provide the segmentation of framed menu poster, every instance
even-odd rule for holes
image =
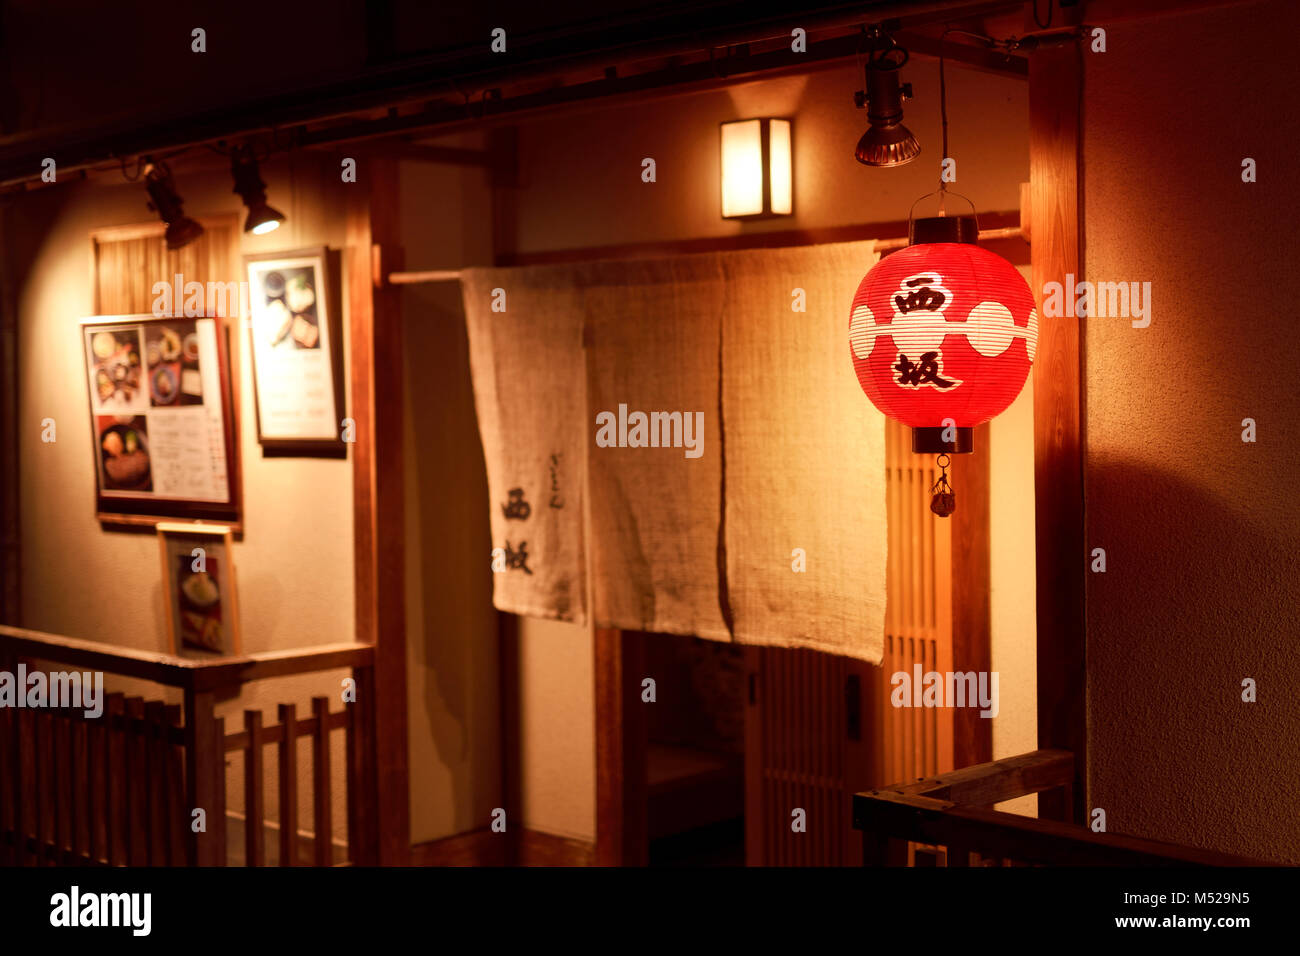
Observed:
[[[99,519],[110,523],[155,524],[158,517],[181,517],[238,522],[240,516],[238,463],[231,412],[230,385],[223,320],[215,317],[160,317],[145,315],[91,317],[82,323]]]
[[[246,257],[249,304],[249,324],[258,434],[265,455],[309,455],[343,457],[346,453],[342,438],[342,375],[340,330],[327,248],[319,248]]]
[[[227,525],[161,522],[156,526],[162,563],[164,601],[171,653],[178,656],[212,655],[241,656],[239,609],[231,530]]]

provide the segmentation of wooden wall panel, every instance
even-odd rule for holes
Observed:
[[[183,275],[185,282],[236,281],[240,279],[240,265],[238,261],[238,221],[234,216],[202,220],[206,231],[197,240],[178,250],[167,250],[161,222],[96,230],[91,237],[93,308],[94,314],[115,315],[151,312],[156,297],[152,290],[152,284],[162,278],[171,283],[176,275]],[[233,308],[227,309],[226,318],[239,318],[239,304],[237,300]]]

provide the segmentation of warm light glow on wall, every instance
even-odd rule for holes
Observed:
[[[722,214],[723,218],[744,218],[791,214],[793,210],[792,149],[791,121],[782,119],[751,119],[721,124],[721,144]]]

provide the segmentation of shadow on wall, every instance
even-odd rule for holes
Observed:
[[[407,395],[406,446],[407,493],[406,497],[408,648],[411,664],[411,721],[425,721],[428,731],[412,734],[413,838],[421,839],[419,817],[437,815],[428,824],[441,836],[488,825],[492,808],[500,805],[497,612],[493,608],[486,474],[473,399],[465,325],[457,284],[409,289],[403,295]],[[432,736],[433,753],[423,752],[420,743]],[[449,777],[443,784],[429,778],[431,774]]]
[[[1245,489],[1225,486],[1216,494],[1169,472],[1121,461],[1087,467],[1087,550],[1089,807],[1105,809],[1107,830],[1300,864],[1300,818],[1295,813],[1296,781],[1300,779],[1300,711],[1294,696],[1300,681],[1300,656],[1296,655],[1295,584],[1299,573],[1300,527],[1295,503],[1272,511],[1286,520],[1266,521],[1257,502],[1237,499]],[[1257,683],[1257,701],[1249,704],[1241,698],[1246,677]],[[1105,573],[1092,572],[1094,548],[1105,548]]]

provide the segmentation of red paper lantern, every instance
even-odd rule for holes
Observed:
[[[971,430],[1005,410],[1021,391],[1034,358],[1037,341],[1037,317],[1032,292],[1015,267],[1000,257],[969,242],[932,242],[909,246],[883,259],[863,278],[852,304],[849,339],[855,370],[864,392],[884,414],[912,427],[914,453],[971,452]]]

